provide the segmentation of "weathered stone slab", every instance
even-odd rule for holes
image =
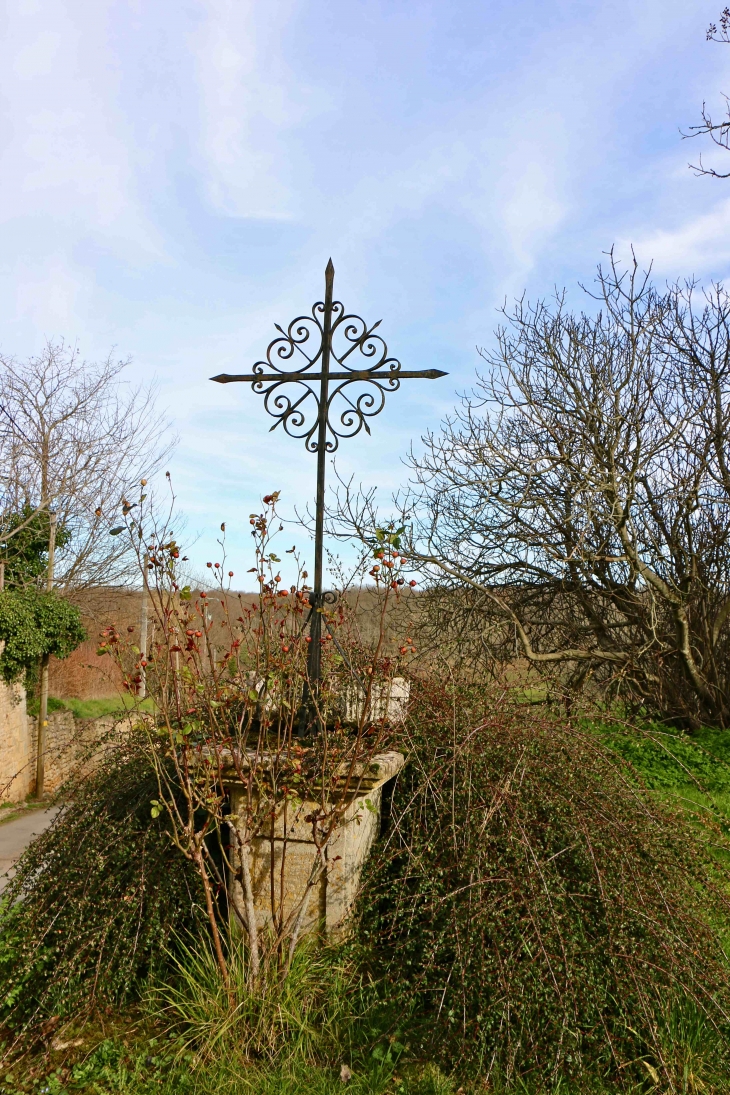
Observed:
[[[346,809],[336,829],[323,848],[324,865],[320,859],[315,837],[316,825],[310,818],[319,811],[319,805],[313,801],[280,804],[265,831],[251,840],[250,862],[257,926],[262,929],[273,924],[273,908],[286,919],[298,908],[313,876],[320,875],[310,893],[301,927],[302,934],[320,929],[333,936],[344,930],[347,917],[357,897],[363,868],[380,826],[382,788],[403,767],[404,755],[394,751],[376,755],[368,762],[355,767]],[[229,787],[232,815],[245,814],[248,792],[240,782],[230,781]],[[234,856],[234,872],[241,866]]]

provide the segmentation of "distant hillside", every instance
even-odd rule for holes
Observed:
[[[100,699],[118,695],[121,689],[121,675],[108,657],[97,657],[99,634],[103,628],[112,623],[122,630],[133,626],[138,636],[141,619],[142,591],[111,587],[100,587],[83,590],[73,597],[80,609],[90,638],[62,662],[51,658],[49,685],[50,694],[61,699]],[[375,642],[379,625],[378,597],[371,588],[346,593],[346,601],[354,609],[353,634],[366,644]],[[407,593],[398,607],[394,602],[387,613],[386,628],[389,650],[403,639],[407,630],[414,625],[412,610],[417,606],[418,594]],[[215,626],[223,617],[220,595],[208,590],[210,612]],[[233,612],[239,597],[246,603],[256,602],[258,593],[235,593],[227,594],[231,613],[234,617],[240,614],[240,610]],[[150,609],[149,626],[153,625],[153,615]]]

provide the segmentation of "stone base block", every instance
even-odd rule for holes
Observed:
[[[283,909],[284,920],[298,910],[312,878],[318,877],[308,896],[301,928],[302,934],[321,929],[330,937],[344,932],[347,916],[357,898],[363,868],[380,827],[382,788],[403,767],[404,759],[401,753],[390,752],[375,756],[359,780],[358,793],[353,795],[336,829],[326,844],[320,857],[308,817],[319,809],[314,802],[299,803],[295,809],[288,804],[280,805],[269,832],[251,839],[250,866],[257,924],[261,930],[271,925],[275,913],[278,919]],[[244,809],[246,792],[241,784],[232,783],[229,788],[232,812],[235,816]],[[242,896],[240,883],[233,881],[239,900]],[[234,858],[234,870],[240,866]]]

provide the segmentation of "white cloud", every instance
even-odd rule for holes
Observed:
[[[628,254],[632,244],[639,260],[643,263],[653,262],[654,271],[668,277],[710,276],[720,278],[726,275],[730,266],[730,198],[717,203],[709,212],[689,219],[675,228],[656,228],[644,234],[639,233],[631,239],[622,239],[617,242],[617,252]]]
[[[299,211],[296,181],[286,140],[297,128],[328,107],[328,99],[304,81],[294,79],[284,60],[281,42],[300,0],[285,0],[276,4],[262,5],[253,0],[207,0],[202,30],[199,26],[190,40],[199,86],[198,145],[208,198],[215,209],[227,215],[254,218],[289,219]]]
[[[47,0],[45,4],[9,6],[0,55],[4,76],[0,97],[2,113],[0,168],[0,223],[8,224],[21,218],[53,218],[55,228],[71,221],[75,238],[98,230],[127,249],[135,247],[151,254],[160,249],[160,238],[143,211],[138,198],[134,156],[124,115],[118,103],[120,76],[109,26],[110,5],[68,4],[58,0]]]
[[[35,268],[25,263],[18,263],[13,273],[12,284],[7,284],[6,289],[10,294],[14,290],[16,314],[24,316],[37,330],[39,337],[57,337],[59,333],[77,331],[79,313],[84,311],[90,291],[89,279],[71,266],[62,254],[45,255],[44,262]]]

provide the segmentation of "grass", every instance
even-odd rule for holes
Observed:
[[[100,1017],[84,1028],[57,1028],[49,1043],[0,1072],[1,1095],[73,1095],[187,1095],[334,1095],[345,1090],[351,1095],[451,1095],[457,1087],[433,1066],[409,1060],[409,1050],[348,946],[301,947],[283,987],[274,969],[264,976],[255,994],[247,991],[245,953],[241,941],[230,941],[229,967],[238,1005],[232,1012],[222,990],[213,954],[200,944],[180,945],[174,963],[176,973],[168,983],[151,986],[141,1011],[107,1019]]]
[[[140,702],[134,697],[123,695],[93,699],[64,698],[49,697],[48,704],[48,712],[70,710],[77,719],[94,719],[112,715],[122,715],[133,707],[137,710],[153,711],[153,701],[149,698]],[[28,714],[38,716],[38,698],[28,700]]]
[[[72,711],[75,717],[80,719],[97,718],[105,716],[122,714],[133,707],[137,710],[152,711],[154,706],[152,701],[149,697],[141,702],[132,697],[122,696],[83,700],[73,698],[62,701],[66,707]]]
[[[48,809],[49,801],[28,799],[24,802],[4,802],[0,803],[0,825],[12,821],[26,813],[40,809],[44,810]]]
[[[414,1095],[455,1095],[457,1084],[433,1065],[409,1064],[398,1070],[375,1059],[353,1071],[346,1084],[341,1078],[341,1066],[297,1061],[285,1066],[250,1065],[242,1068],[240,1060],[220,1059],[201,1068],[192,1055],[181,1061],[175,1040],[148,1030],[143,1033],[102,1038],[89,1053],[76,1048],[76,1058],[51,1051],[45,1066],[41,1063],[8,1072],[0,1081],[1,1095],[143,1095],[312,1095]]]

